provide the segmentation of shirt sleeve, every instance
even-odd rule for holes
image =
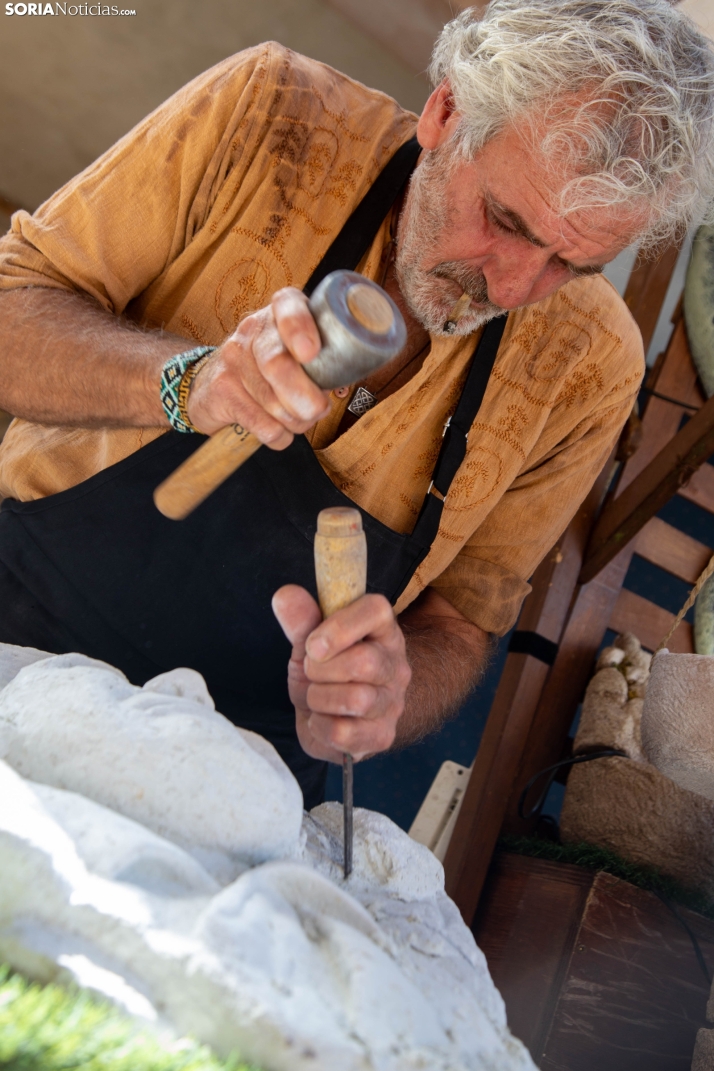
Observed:
[[[585,418],[552,450],[516,478],[494,509],[474,533],[451,563],[430,585],[471,621],[487,632],[502,636],[515,624],[522,602],[531,589],[528,579],[568,525],[602,469],[634,404],[635,394],[631,394],[617,404],[597,411]]]
[[[246,50],[212,68],[181,89],[78,176],[76,176],[31,215],[23,210],[14,214],[10,231],[0,242],[0,290],[37,286],[85,292],[113,314],[120,314],[187,246],[200,228],[241,145],[241,133],[248,128],[265,86],[265,69],[270,57],[270,47]]]

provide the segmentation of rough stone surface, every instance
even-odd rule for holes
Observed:
[[[714,655],[678,654],[663,650],[654,659],[643,712],[642,737],[645,754],[650,762],[681,787],[714,800]]]
[[[0,695],[0,718],[5,728],[6,762],[0,761],[0,957],[38,980],[70,980],[110,998],[134,1015],[180,1034],[191,1033],[225,1055],[234,1050],[270,1071],[534,1071],[528,1052],[508,1033],[503,1003],[492,983],[483,956],[444,889],[440,862],[383,816],[360,810],[355,813],[355,868],[348,882],[341,880],[341,807],[327,803],[304,817],[289,774],[265,742],[234,728],[210,708],[201,678],[181,670],[138,690],[110,667],[75,656],[59,656],[23,668]],[[238,876],[215,864],[217,856],[230,861]]]
[[[574,751],[592,750],[596,747],[616,747],[625,751],[628,757],[610,757],[574,766],[569,774],[560,823],[562,840],[572,843],[583,841],[609,849],[631,862],[656,868],[689,886],[702,888],[714,897],[714,803],[679,786],[647,761],[641,745],[642,695],[647,687],[645,706],[649,703],[648,667],[651,657],[641,650],[634,636],[619,636],[615,647],[604,649],[598,661],[597,670],[586,691],[580,722],[574,743]]]

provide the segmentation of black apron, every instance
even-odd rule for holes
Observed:
[[[169,432],[125,459],[69,490],[32,502],[3,501],[0,520],[0,641],[61,653],[77,651],[119,667],[136,685],[175,667],[189,666],[202,673],[218,710],[238,726],[257,732],[271,741],[299,781],[308,810],[322,800],[328,764],[305,755],[299,744],[285,675],[291,648],[271,610],[271,596],[283,584],[296,582],[315,594],[313,543],[318,512],[325,507],[354,505],[326,476],[306,439],[299,435],[285,452],[261,449],[185,520],[177,522],[162,517],[151,499],[156,486],[204,441],[205,436]],[[394,604],[429,550],[437,532],[446,493],[466,451],[466,437],[481,402],[505,324],[503,317],[486,325],[456,411],[446,431],[430,489],[412,534],[401,535],[362,511],[368,546],[368,591],[382,593]],[[399,148],[345,226],[305,288],[308,293],[335,267],[355,268],[417,161],[418,146],[414,140]]]

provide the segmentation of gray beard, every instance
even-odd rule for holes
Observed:
[[[455,163],[454,149],[448,145],[429,152],[412,175],[406,200],[399,222],[395,268],[400,290],[413,316],[432,334],[438,336],[456,335],[465,336],[505,311],[489,301],[487,283],[483,272],[462,261],[444,261],[427,270],[422,266],[435,256],[439,241],[450,221],[450,210],[445,192]],[[472,297],[472,304],[462,315],[455,326],[445,329],[451,310],[464,291]]]

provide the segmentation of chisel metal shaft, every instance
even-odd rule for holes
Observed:
[[[354,798],[353,794],[354,778],[354,766],[352,754],[346,753],[343,756],[343,836],[344,850],[343,867],[345,880],[351,874],[353,865],[353,814]]]

